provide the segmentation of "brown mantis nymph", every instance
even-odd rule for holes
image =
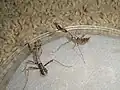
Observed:
[[[68,68],[73,66],[69,66],[65,65],[58,61],[54,59],[53,59],[49,61],[45,64],[42,63],[40,59],[40,57],[42,54],[42,50],[41,46],[42,46],[41,40],[38,40],[31,45],[29,43],[25,44],[29,46],[28,47],[30,51],[33,55],[33,62],[32,60],[28,60],[26,63],[26,65],[24,69],[25,70],[25,73],[27,77],[27,79],[23,89],[24,90],[28,81],[29,69],[30,70],[36,70],[37,69],[38,70],[39,68],[39,71],[42,76],[46,76],[48,73],[48,71],[45,66],[46,66],[52,62],[54,61],[65,67],[69,67]],[[29,63],[30,64],[38,65],[35,67],[31,66],[27,68],[27,64]],[[27,70],[28,72],[26,73]],[[39,52],[40,50],[40,54]]]
[[[85,38],[85,35],[83,35],[80,37],[79,37],[75,35],[76,36],[73,35],[68,31],[64,28],[59,25],[58,23],[54,22],[53,24],[56,26],[57,30],[63,32],[64,33],[68,33],[69,35],[69,37],[67,37],[68,41],[63,44],[60,45],[54,52],[54,53],[59,50],[62,46],[72,41],[75,45],[74,45],[73,49],[77,44],[77,46],[86,44],[90,39],[92,37],[89,37]],[[84,62],[85,63],[83,55],[80,49],[78,48],[81,54],[82,58]]]

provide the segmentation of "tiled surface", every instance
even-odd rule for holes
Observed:
[[[43,48],[43,53],[41,57],[42,62],[45,63],[51,59],[54,58],[62,63],[64,63],[66,65],[72,65],[74,66],[70,68],[64,67],[59,64],[55,62],[54,62],[50,64],[46,67],[48,70],[49,71],[47,76],[44,77],[40,76],[40,74],[38,70],[30,71],[29,75],[29,79],[26,87],[25,90],[74,90],[119,90],[120,86],[120,60],[120,55],[119,51],[120,47],[120,43],[119,39],[110,38],[102,36],[90,36],[92,37],[90,41],[85,45],[83,46],[79,46],[79,47],[83,53],[86,64],[83,63],[83,61],[79,55],[81,55],[80,54],[77,47],[76,46],[75,50],[72,49],[73,43],[66,44],[66,45],[61,48],[58,52],[54,53],[51,52],[55,51],[59,44],[63,43],[67,40],[64,38],[62,38],[60,39],[45,45],[41,48]],[[11,79],[11,80],[8,86],[7,85],[7,90],[22,90],[23,86],[24,88],[25,80],[25,76],[23,72],[22,71],[24,67],[25,63],[26,62],[23,62],[14,75]],[[32,58],[31,54],[25,61],[32,59]]]

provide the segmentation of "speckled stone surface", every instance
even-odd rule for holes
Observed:
[[[53,27],[53,22],[55,21],[59,23],[63,26],[76,25],[76,24],[85,25],[83,24],[90,25],[97,25],[102,26],[111,27],[119,29],[120,18],[120,14],[119,7],[120,9],[120,4],[119,0],[1,0],[0,3],[0,72],[2,72],[7,69],[5,68],[9,65],[5,63],[11,62],[11,60],[7,59],[13,52],[20,48],[21,42],[23,43],[26,41],[28,41],[33,38],[47,31],[54,31],[55,29],[54,25]],[[2,80],[4,76],[1,76],[0,74],[0,81]]]

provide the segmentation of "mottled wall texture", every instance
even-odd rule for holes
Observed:
[[[53,22],[57,22],[64,26],[74,25],[78,24],[83,25],[95,25],[102,26],[111,27],[119,29],[120,18],[120,0],[0,0],[0,73],[4,72],[3,71],[9,63],[10,61],[6,59],[21,45],[21,41],[23,43],[24,41],[29,40],[34,37],[38,35],[47,31],[51,31],[55,29],[54,25],[53,27]],[[0,75],[0,80],[1,82],[4,75],[4,74]]]

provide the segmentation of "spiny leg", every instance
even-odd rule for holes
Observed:
[[[84,57],[80,49],[78,44],[77,43],[77,47],[81,55],[82,61],[83,59],[84,65],[86,63],[84,59]]]
[[[56,62],[61,65],[68,68],[75,66],[73,65],[66,65],[57,60],[53,59],[51,60],[44,65],[44,66],[48,66],[47,65],[54,61],[55,62]]]
[[[26,81],[25,81],[25,84],[23,88],[23,90],[25,89],[26,86],[28,81],[28,77],[29,77],[29,70],[38,69],[37,67],[29,67],[27,68],[27,66],[28,64],[36,64],[34,61],[29,60],[26,62],[26,64],[25,64],[25,68],[22,70],[22,73],[23,71],[26,71],[24,72],[26,77]],[[27,69],[26,69],[27,68]]]
[[[29,68],[25,69],[25,73],[26,79],[25,84],[23,88],[23,90],[24,90],[27,84],[29,75],[29,70],[31,70],[40,69],[36,67],[27,67]]]
[[[75,48],[77,44],[75,42],[74,45],[72,48],[73,50]]]
[[[46,66],[52,62],[54,61],[61,65],[65,67],[69,67],[68,68],[75,66],[73,65],[66,65],[58,61],[58,60],[53,59],[49,61],[43,66]]]
[[[49,61],[45,64],[43,65],[46,66],[52,62],[53,62],[53,59]]]
[[[52,60],[63,66],[69,68],[75,66],[73,65],[66,65],[62,63],[57,60],[54,59]]]
[[[22,73],[25,69],[26,70],[28,64],[34,64],[32,65],[37,64],[33,61],[29,60],[26,62],[25,63],[25,67],[22,71]]]
[[[86,63],[84,59],[84,57],[80,49],[78,44],[76,43],[75,43],[72,49],[74,49],[77,44],[77,47],[81,55],[81,57],[84,63]],[[77,52],[76,51],[76,53],[77,53]]]
[[[62,44],[54,51],[52,52],[55,53],[63,46],[72,41],[68,41]]]
[[[29,68],[25,70],[31,70],[40,69],[37,67],[30,67],[32,66],[28,67]]]
[[[37,65],[37,67],[32,67],[34,66],[30,67],[32,66],[28,67],[28,69],[26,69],[27,65],[26,66],[24,70],[28,70],[26,71],[38,69],[40,70],[40,75],[41,73],[44,77],[47,73],[47,70],[42,63],[36,63],[33,61],[28,61],[26,64],[30,63],[31,65],[31,63]]]
[[[26,80],[25,80],[25,85],[24,85],[23,90],[25,90],[28,81],[28,77],[29,77],[29,70],[28,71],[27,70],[25,70],[25,77],[26,77]],[[26,71],[27,71],[27,72]]]
[[[53,59],[49,61],[45,64],[43,65],[46,66],[52,62],[54,61],[65,67],[71,67],[73,66],[69,66],[65,65],[58,61],[54,59]]]

